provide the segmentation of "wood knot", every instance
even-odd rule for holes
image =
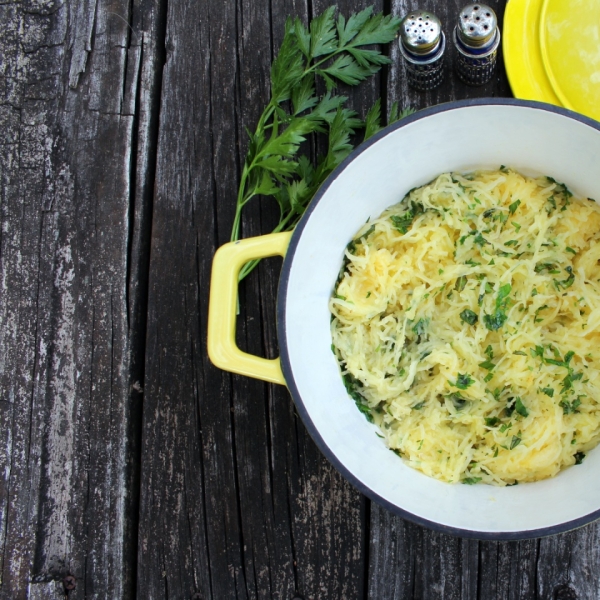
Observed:
[[[554,600],[578,600],[578,596],[576,591],[568,584],[564,584],[555,588],[553,596]]]

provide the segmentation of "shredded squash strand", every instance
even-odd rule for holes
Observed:
[[[378,425],[389,447],[426,475],[448,482],[486,483],[500,486],[552,477],[561,469],[580,462],[600,439],[600,376],[597,369],[600,350],[600,207],[591,199],[574,198],[567,187],[548,177],[528,178],[510,169],[463,174],[447,173],[415,191],[359,230],[346,250],[344,264],[330,303],[333,346],[347,389],[361,411]]]

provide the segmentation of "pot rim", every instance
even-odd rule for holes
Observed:
[[[448,102],[420,110],[383,129],[351,152],[330,175],[318,191],[293,232],[289,246],[283,262],[278,288],[277,311],[277,327],[281,366],[286,383],[302,421],[318,448],[333,465],[359,492],[395,514],[414,523],[442,533],[467,538],[482,540],[519,540],[550,536],[580,528],[595,520],[600,519],[600,509],[578,518],[553,526],[529,530],[502,532],[494,532],[471,530],[444,525],[421,517],[395,505],[382,497],[347,469],[334,452],[325,442],[310,416],[297,387],[290,362],[285,320],[288,286],[292,262],[303,231],[312,213],[325,193],[337,178],[359,155],[388,134],[414,122],[436,114],[467,107],[498,105],[531,108],[556,113],[578,121],[600,131],[600,122],[580,114],[564,108],[541,102],[511,98],[479,98]]]

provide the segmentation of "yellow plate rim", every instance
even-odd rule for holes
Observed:
[[[505,11],[503,39],[503,52],[506,70],[510,85],[514,95],[519,98],[546,102],[559,106],[564,106],[553,89],[543,64],[539,39],[539,30],[542,8],[545,0],[509,0]]]

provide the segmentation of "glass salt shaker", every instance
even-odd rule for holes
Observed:
[[[461,11],[453,35],[454,44],[458,52],[455,67],[458,76],[463,82],[475,86],[486,84],[492,77],[495,69],[498,48],[500,43],[500,33],[496,15],[490,7],[479,3],[466,5]]]
[[[402,20],[400,26],[400,51],[404,60],[405,69],[409,85],[421,91],[431,90],[441,84],[443,77],[443,67],[445,47],[445,38],[440,21],[431,11],[410,11]]]

